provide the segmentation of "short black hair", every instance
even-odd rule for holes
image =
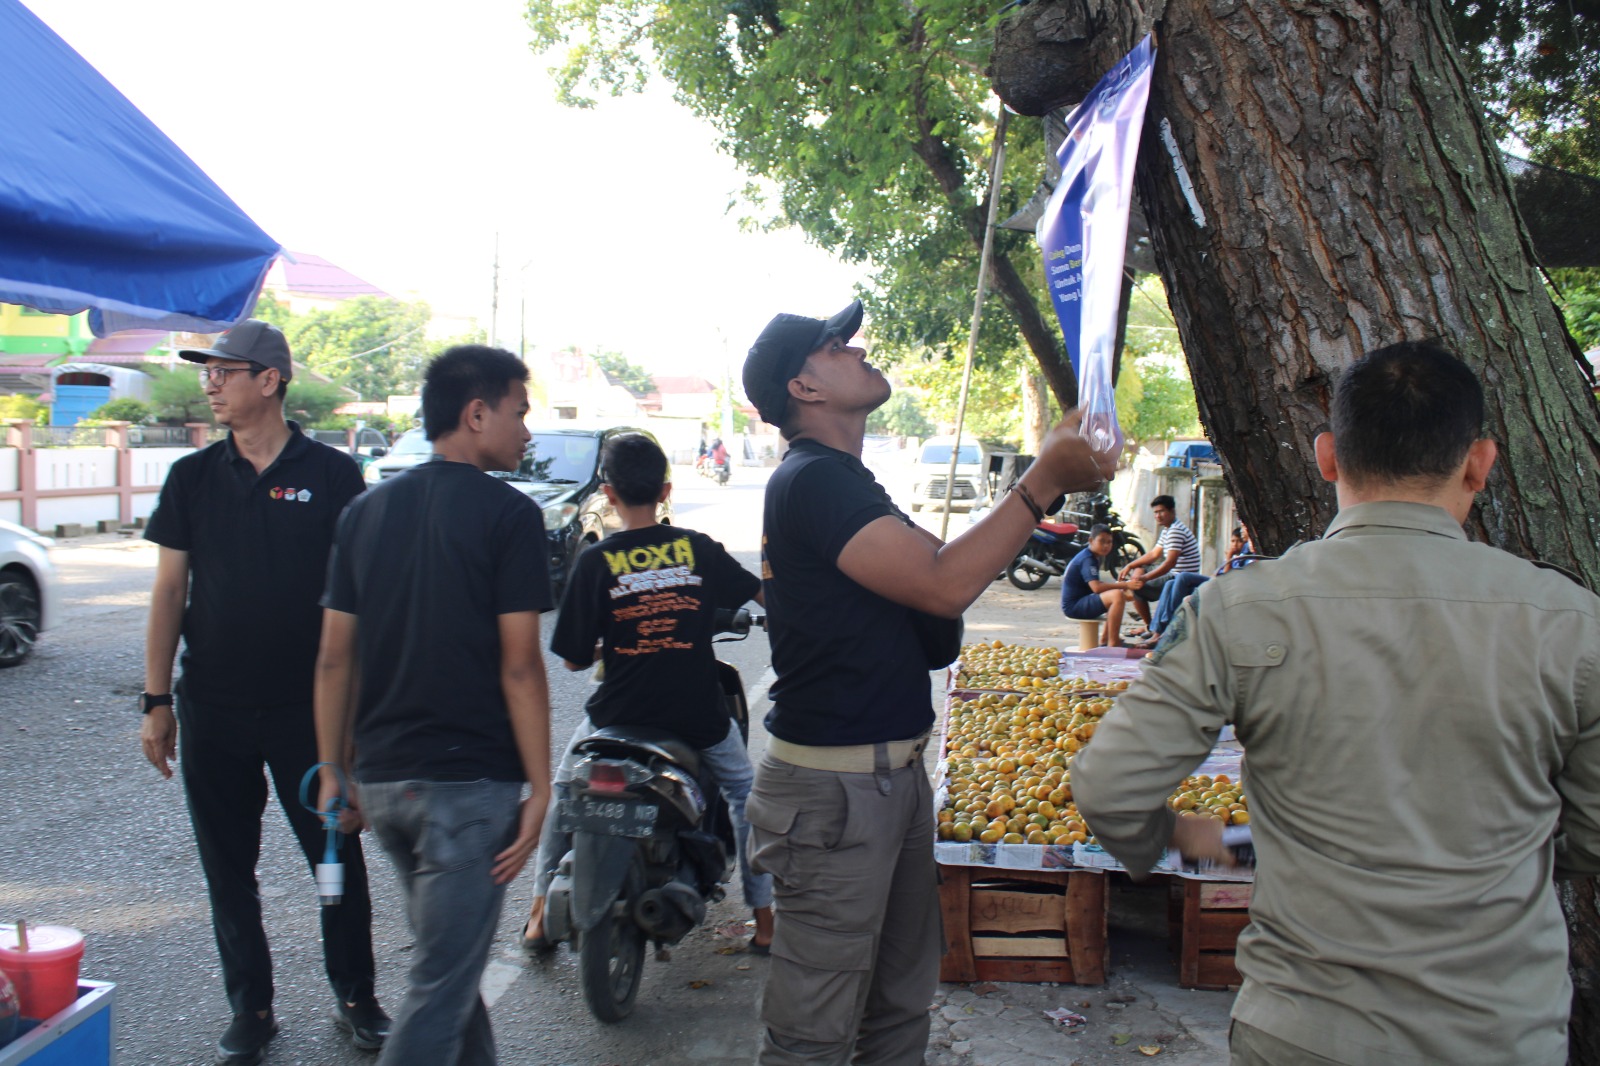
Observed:
[[[463,408],[474,399],[480,399],[495,409],[506,396],[513,381],[528,381],[528,369],[515,355],[505,350],[482,345],[460,345],[447,349],[430,362],[425,370],[422,391],[422,417],[425,439],[434,441],[458,429]]]
[[[1104,524],[1094,524],[1089,531],[1089,540],[1102,534],[1110,535],[1112,531],[1108,525]]]
[[[262,364],[254,361],[249,361],[248,373],[252,379],[270,368]],[[281,401],[285,400],[289,382],[280,376],[275,396]]]
[[[1151,500],[1150,506],[1153,508],[1164,507],[1176,511],[1176,502],[1173,496],[1169,495],[1159,495]]]
[[[1458,468],[1481,433],[1484,415],[1483,389],[1471,369],[1437,339],[1403,342],[1372,350],[1346,368],[1336,384],[1331,413],[1331,424],[1340,476],[1355,482],[1446,478]]]
[[[623,503],[632,507],[657,503],[667,479],[667,458],[658,444],[642,434],[630,433],[611,437],[603,447],[601,457],[601,472],[603,480],[613,488]]]

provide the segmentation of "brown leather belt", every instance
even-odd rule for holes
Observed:
[[[878,748],[885,748],[885,761],[889,769],[897,769],[919,762],[930,735],[925,733],[918,737],[876,745],[870,744],[843,746],[814,746],[795,744],[776,737],[769,737],[767,753],[780,760],[804,768],[834,772],[872,774],[878,769]]]

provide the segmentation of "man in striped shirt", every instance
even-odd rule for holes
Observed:
[[[1135,594],[1133,604],[1148,628],[1137,636],[1149,635],[1151,620],[1149,604],[1160,599],[1163,589],[1177,574],[1199,574],[1201,558],[1197,540],[1186,525],[1176,520],[1176,507],[1174,497],[1160,494],[1150,502],[1160,532],[1155,548],[1124,566],[1118,571],[1118,579],[1125,581],[1136,571],[1142,571],[1144,584]]]

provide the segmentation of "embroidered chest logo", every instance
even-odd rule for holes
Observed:
[[[313,493],[307,489],[282,488],[276,486],[267,491],[270,499],[304,503],[310,502]]]

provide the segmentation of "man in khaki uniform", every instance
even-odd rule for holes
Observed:
[[[1233,1066],[1325,1064],[1558,1066],[1565,1063],[1570,987],[1565,929],[1551,877],[1600,872],[1600,600],[1571,580],[1464,537],[1462,525],[1495,460],[1495,443],[1481,439],[1482,391],[1466,366],[1435,343],[1410,343],[1374,351],[1348,369],[1335,392],[1331,431],[1316,440],[1317,466],[1336,487],[1340,511],[1323,539],[1200,588],[1071,771],[1075,798],[1101,843],[1132,871],[1147,871],[1171,840],[1190,856],[1215,857],[1220,849],[1220,821],[1172,815],[1163,801],[1230,722],[1246,750],[1246,784],[1258,863],[1250,926],[1239,936],[1238,966],[1245,979],[1233,1009]]]
[[[1093,455],[1073,416],[1050,433],[1018,487],[972,528],[946,545],[903,515],[860,460],[867,416],[890,397],[890,385],[852,341],[863,318],[859,300],[826,321],[797,315],[775,316],[752,346],[743,371],[744,388],[764,420],[779,427],[791,447],[765,490],[763,573],[775,678],[766,726],[771,738],[745,809],[752,833],[752,867],[774,877],[776,924],[762,1008],[764,1066],[799,1063],[910,1066],[923,1063],[942,942],[933,852],[933,805],[922,754],[933,719],[928,670],[951,662],[959,650],[959,618],[1023,544],[1042,515],[1037,501],[1095,486],[1114,469],[1114,457]]]

